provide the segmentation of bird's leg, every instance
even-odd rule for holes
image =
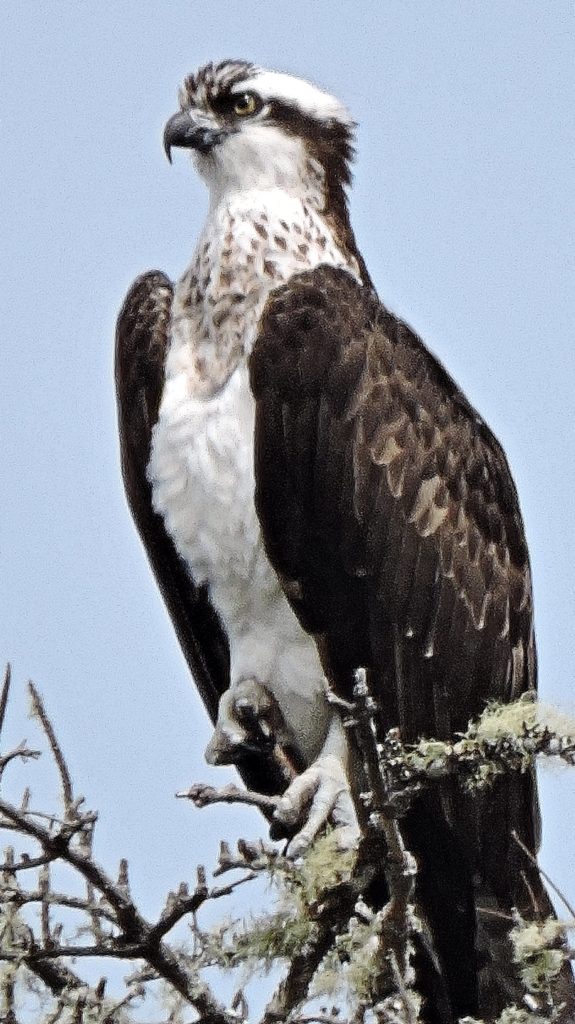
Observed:
[[[307,768],[298,752],[297,745],[272,694],[254,678],[240,680],[221,697],[214,733],[205,753],[207,762],[215,765],[239,763],[248,755],[259,754],[271,756],[280,767],[287,786],[274,815],[271,830],[272,837],[291,836],[288,852],[296,857],[305,851],[319,832],[329,823],[334,827],[340,848],[347,849],[354,846],[360,834],[346,774],[347,742],[339,715],[334,709],[324,742],[317,758]]]
[[[224,693],[220,701],[217,720],[214,732],[205,752],[207,763],[215,765],[238,763],[248,755],[257,754],[272,756],[281,768],[286,784],[292,781],[303,766],[293,736],[287,727],[279,706],[271,693],[254,678],[244,678]]]
[[[334,835],[341,849],[349,849],[356,845],[360,833],[346,772],[347,752],[347,743],[340,717],[334,712],[321,752],[314,762],[292,781],[281,799],[274,815],[273,836],[277,824],[289,831],[299,828],[291,840],[288,851],[293,857],[302,854],[310,845],[322,828],[329,824],[334,826]]]

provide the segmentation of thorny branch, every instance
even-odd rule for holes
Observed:
[[[392,805],[393,784],[379,751],[375,722],[376,704],[369,691],[365,669],[357,669],[354,690],[355,703],[344,720],[344,726],[353,731],[362,756],[365,774],[369,789],[361,797],[370,814],[364,842],[369,849],[368,858],[377,862],[380,858],[371,851],[373,847],[381,849],[389,892],[388,902],[380,913],[378,953],[382,968],[382,974],[391,973],[396,991],[400,998],[406,1024],[417,1024],[419,1007],[417,998],[412,988],[415,978],[411,963],[411,934],[416,926],[412,904],[417,868],[415,860],[405,846],[396,816],[390,816],[389,809]]]
[[[73,818],[73,800],[72,783],[70,773],[56,736],[51,722],[47,715],[41,698],[33,683],[29,682],[28,687],[33,714],[38,718],[48,741],[60,776],[63,802],[66,816],[71,815]]]
[[[209,889],[205,883],[205,874],[200,871],[196,888],[192,893],[183,885],[176,894],[171,894],[158,921],[152,924],[141,915],[129,893],[127,866],[123,864],[116,882],[96,862],[93,856],[92,841],[96,815],[81,810],[83,799],[74,797],[70,773],[53,728],[38,692],[31,686],[33,708],[46,737],[60,776],[64,813],[62,817],[47,816],[48,824],[41,823],[38,816],[29,810],[27,796],[18,807],[0,798],[0,826],[5,827],[32,841],[41,851],[38,855],[25,851],[17,861],[12,850],[6,851],[2,865],[2,883],[1,900],[8,923],[3,927],[0,959],[7,965],[25,965],[59,998],[65,990],[86,988],[86,983],[64,965],[67,957],[107,957],[142,960],[154,971],[155,977],[162,978],[209,1024],[236,1024],[236,1018],[227,1013],[193,965],[164,942],[164,937],[185,915],[195,913],[205,901],[221,898],[247,878],[224,887]],[[82,911],[90,921],[95,943],[69,943],[62,937],[63,925],[52,925],[50,910],[55,907]],[[83,879],[86,887],[86,897],[70,897],[52,890],[49,865],[66,862]],[[36,933],[19,912],[30,903],[40,904],[40,933]],[[38,868],[37,888],[26,889],[20,881],[21,873],[32,868]],[[9,672],[4,685],[0,707],[3,716],[6,710],[10,680]],[[4,1000],[13,1001],[13,996],[5,987]]]
[[[9,697],[11,682],[11,668],[10,664],[7,664],[4,675],[2,689],[0,692],[0,737],[2,732]]]
[[[264,1013],[261,1024],[365,1024],[367,1014],[379,1024],[417,1024],[419,1016],[411,966],[411,935],[416,924],[412,904],[416,865],[403,843],[398,819],[422,785],[460,770],[472,785],[488,783],[499,770],[524,770],[540,752],[575,761],[575,742],[538,723],[528,709],[515,735],[479,722],[454,744],[428,743],[405,747],[395,731],[378,743],[374,717],[376,709],[363,671],[357,673],[353,705],[336,699],[363,762],[365,785],[358,814],[363,835],[356,861],[334,875],[333,864],[313,868],[313,849],[303,862],[290,860],[268,843],[239,841],[234,852],[223,842],[213,877],[240,871],[228,884],[210,885],[201,866],[194,885],[183,883],[169,895],[156,922],[142,916],[130,892],[128,865],[123,860],[115,879],[94,860],[93,841],[97,815],[84,809],[84,798],[74,796],[71,774],[38,691],[30,684],[33,710],[45,736],[60,779],[62,810],[59,816],[31,810],[28,789],[18,805],[0,798],[0,825],[31,845],[18,853],[7,848],[0,864],[0,964],[0,1003],[2,1019],[16,1024],[17,977],[28,969],[53,995],[54,1006],[45,1024],[61,1024],[88,1019],[96,1024],[129,1024],[132,1004],[145,996],[147,984],[163,980],[182,1006],[195,1010],[203,1024],[246,1024],[249,1010],[241,988],[226,1009],[201,973],[206,966],[248,966],[256,960],[284,965],[285,973]],[[270,878],[288,898],[276,914],[239,932],[232,921],[215,934],[203,931],[197,915],[206,904],[226,897],[258,876]],[[312,1013],[310,999],[321,992],[321,979],[331,964],[342,976],[354,955],[371,961],[371,979],[357,999],[354,1015],[347,1020],[340,1007],[324,1006]],[[126,980],[125,994],[115,1001],[106,996],[106,980],[88,986],[78,969],[68,966],[72,957],[81,963],[90,958],[137,962],[138,968]],[[270,815],[278,800],[231,785],[218,789],[197,784],[181,794],[200,807],[219,802],[250,804]],[[70,895],[54,888],[52,866],[65,863],[83,880],[84,895]],[[389,897],[383,909],[373,910],[362,900],[365,892],[380,875],[383,863]],[[15,759],[37,758],[40,754],[23,743],[0,758],[0,775]],[[193,942],[191,952],[180,949],[171,934],[180,922],[188,923]],[[8,669],[0,695],[0,731],[6,714],[10,684]],[[79,913],[86,923],[70,940],[70,916],[76,925]],[[371,939],[352,953],[358,935]],[[26,912],[29,907],[39,908],[37,922]],[[26,884],[27,872],[35,872],[36,882]]]
[[[403,744],[398,730],[393,728],[376,744],[367,723],[359,713],[364,696],[352,704],[327,691],[327,698],[339,708],[350,729],[361,732],[363,744],[369,752],[368,762],[380,812],[386,819],[401,816],[420,789],[451,777],[467,789],[488,786],[502,773],[527,771],[538,757],[556,758],[571,766],[575,765],[575,735],[561,733],[550,726],[538,712],[539,705],[528,696],[505,708],[489,709],[456,741],[421,740],[418,744]],[[191,799],[197,807],[220,803],[240,803],[273,813],[280,798],[243,789],[232,784],[219,788],[197,782],[187,790],[177,793],[178,797]],[[365,673],[360,669],[357,676],[361,684],[365,686]],[[361,806],[358,811],[362,824],[367,824],[368,815],[362,815]],[[568,728],[572,729],[574,723],[568,722]]]
[[[186,798],[191,800],[198,809],[217,803],[237,803],[249,806],[254,806],[265,812],[274,812],[279,804],[280,797],[262,794],[241,788],[231,783],[223,787],[218,788],[198,782],[185,791],[180,791],[175,795],[179,798]]]
[[[206,1024],[237,1024],[238,1009],[226,1010],[200,975],[201,960],[174,950],[164,940],[180,921],[189,917],[195,930],[197,913],[205,903],[225,897],[263,872],[280,871],[295,880],[298,869],[269,845],[240,842],[235,855],[223,844],[215,874],[240,869],[243,875],[226,885],[209,887],[204,869],[199,868],[196,886],[190,889],[184,882],[175,893],[171,893],[156,923],[143,917],[130,895],[127,866],[123,863],[116,881],[93,859],[92,843],[97,816],[83,808],[84,800],[74,796],[71,774],[38,690],[30,684],[33,709],[44,733],[59,774],[63,808],[63,814],[43,814],[30,810],[28,791],[19,806],[0,798],[0,825],[31,841],[35,848],[16,855],[8,849],[0,866],[2,873],[2,903],[14,923],[9,936],[4,934],[0,956],[6,965],[25,965],[60,999],[63,993],[87,989],[80,975],[65,965],[71,957],[79,961],[92,957],[142,961],[152,979],[164,978],[187,1004],[194,1007]],[[304,1004],[313,978],[340,933],[346,929],[361,894],[375,873],[367,863],[332,887],[309,909],[311,920],[310,936],[304,948],[291,960],[286,975],[264,1013],[265,1024],[283,1020]],[[201,806],[215,801],[246,802],[268,811],[275,809],[276,799],[244,792],[231,785],[219,791],[197,785],[184,794]],[[52,884],[51,864],[68,863],[84,881],[85,896],[73,896],[57,891]],[[65,936],[63,923],[52,918],[57,911],[82,912],[90,922],[86,931],[94,941],[68,941]],[[31,904],[40,907],[38,934],[21,913]],[[37,885],[26,886],[23,881],[25,871],[37,870]],[[3,764],[18,756],[32,756],[23,743]],[[9,674],[2,695],[1,710],[5,714],[10,680]],[[127,992],[128,1002],[135,990]]]

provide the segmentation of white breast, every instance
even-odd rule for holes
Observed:
[[[346,267],[345,259],[318,219],[294,199],[258,195],[258,207],[254,210],[255,198],[245,194],[213,212],[200,240],[192,266],[177,287],[165,382],[158,422],[154,430],[149,472],[155,509],[162,514],[168,532],[197,582],[208,582],[213,603],[219,613],[230,640],[232,686],[244,677],[255,677],[275,694],[288,724],[296,725],[305,759],[313,760],[321,747],[329,724],[324,702],[317,699],[324,679],[314,643],[302,630],[265,555],[254,503],[253,439],[255,410],[248,379],[247,356],[253,344],[259,318],[269,291],[294,273],[323,262]],[[265,262],[276,267],[273,278],[262,271]],[[230,304],[228,295],[240,292],[244,301]],[[237,303],[240,308],[241,338],[235,338],[238,316]],[[321,228],[324,234],[320,242],[309,236]],[[190,280],[197,293],[190,302]],[[310,241],[301,241],[305,230]]]

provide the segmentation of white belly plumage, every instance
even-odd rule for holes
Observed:
[[[329,720],[327,712],[318,719],[318,707],[325,706],[317,698],[323,684],[323,673],[315,645],[299,624],[265,555],[254,503],[253,444],[254,407],[245,362],[238,366],[222,390],[208,402],[183,395],[186,381],[179,377],[168,381],[164,394],[159,421],[154,432],[153,451],[149,471],[153,486],[154,507],[164,516],[166,527],[196,581],[209,583],[211,599],[221,618],[230,641],[232,686],[244,678],[254,677],[273,692],[289,725],[297,723],[303,757],[310,761],[317,755],[325,738]]]
[[[243,194],[212,211],[189,271],[176,286],[164,390],[157,424],[154,429],[148,475],[152,484],[154,508],[163,516],[167,529],[196,582],[208,582],[211,598],[230,640],[231,686],[246,678],[255,678],[275,695],[288,725],[296,728],[303,757],[310,763],[322,748],[332,716],[326,701],[318,699],[323,687],[323,672],[314,642],[303,630],[288,603],[265,554],[254,504],[253,440],[254,430],[254,402],[249,385],[247,361],[267,293],[295,272],[325,262],[340,266],[350,266],[314,212],[293,197],[267,192],[263,195]],[[290,246],[304,241],[305,256]],[[243,337],[238,337],[238,324],[242,325]]]

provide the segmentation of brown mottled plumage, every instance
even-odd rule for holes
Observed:
[[[478,716],[489,701],[511,701],[537,686],[529,560],[515,487],[499,443],[444,369],[413,332],[345,271],[325,267],[298,275],[269,297],[249,366],[256,403],[256,504],[269,556],[303,625],[316,639],[328,677],[340,695],[350,699],[355,666],[366,666],[381,713],[381,731],[398,725],[404,742],[426,737],[450,738]],[[449,996],[456,1015],[500,1012],[511,1000],[522,1000],[522,987],[511,965],[512,950],[507,936],[513,907],[529,918],[543,918],[554,913],[538,871],[511,836],[514,831],[532,852],[539,847],[539,819],[534,773],[504,777],[486,792],[465,793],[451,781],[418,797],[404,821],[405,839],[420,863],[416,894],[443,964],[458,965],[447,969]],[[565,998],[572,998],[570,971],[566,967],[561,984]]]
[[[208,65],[186,79],[180,94],[181,110],[167,122],[163,145],[188,149],[212,196],[208,217],[190,266],[175,286],[157,271],[135,281],[118,320],[116,368],[123,475],[130,506],[193,676],[212,719],[218,718],[213,751],[225,740],[252,789],[283,792],[287,777],[243,749],[234,700],[253,685],[270,692],[281,709],[297,764],[315,781],[310,808],[283,799],[304,834],[303,811],[319,825],[332,810],[328,788],[348,799],[344,771],[357,794],[362,773],[356,757],[349,766],[341,722],[324,697],[323,672],[341,695],[350,698],[354,669],[365,666],[379,704],[381,732],[397,725],[405,742],[427,737],[451,738],[492,700],[509,702],[537,685],[529,561],[516,492],[502,448],[449,376],[409,328],[380,305],[354,238],[347,206],[354,125],[343,104],[309,83],[237,60]],[[537,868],[512,839],[513,830],[534,854],[539,844],[539,821],[534,774],[502,776],[488,791],[466,792],[452,779],[419,794],[400,826],[418,862],[416,901],[425,929],[417,939],[416,971],[424,1024],[454,1024],[464,1014],[493,1021],[510,1002],[522,1005],[524,994],[509,942],[512,907],[531,920],[553,914]],[[566,1001],[560,1024],[575,1020],[573,978],[565,966],[553,993]],[[388,895],[384,871],[369,896],[381,906]],[[326,814],[313,817],[316,798]]]
[[[360,647],[360,663],[375,669],[386,651],[373,650],[383,642],[416,658],[429,683],[424,689],[418,677],[386,694],[387,713],[408,741],[422,735],[446,736],[461,729],[493,699],[510,701],[536,685],[531,583],[526,543],[515,489],[501,446],[449,376],[413,333],[345,272],[323,268],[296,276],[270,297],[251,359],[251,380],[257,404],[257,503],[269,554],[282,578],[299,581],[304,616],[308,605],[322,644],[350,633]]]

